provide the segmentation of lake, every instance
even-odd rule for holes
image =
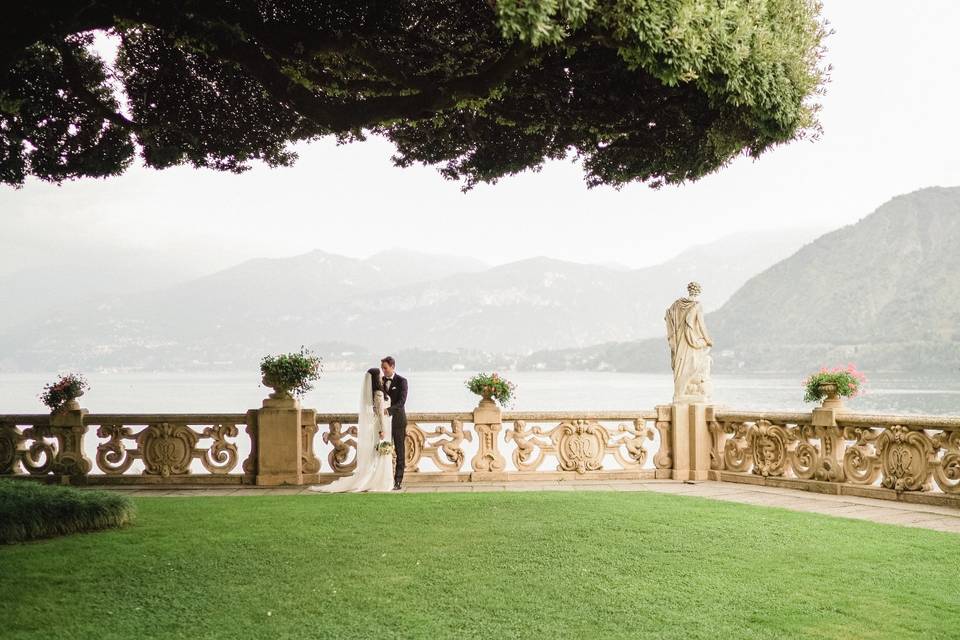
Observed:
[[[229,373],[95,373],[87,375],[91,387],[80,403],[92,412],[107,413],[240,413],[250,408],[258,408],[269,390],[261,386],[256,372]],[[645,410],[671,401],[672,381],[670,375],[588,372],[509,372],[504,375],[517,384],[518,395],[513,410]],[[890,376],[871,379],[866,395],[847,402],[851,410],[888,413],[960,414],[960,375],[950,380]],[[752,410],[810,410],[802,401],[803,392],[800,379],[769,376],[715,376],[714,402],[732,408]],[[408,412],[467,411],[475,407],[477,399],[463,387],[467,372],[401,372],[410,382]],[[322,412],[356,412],[362,373],[337,371],[326,373],[302,404]],[[0,413],[40,413],[46,411],[37,397],[51,376],[43,374],[0,374]]]

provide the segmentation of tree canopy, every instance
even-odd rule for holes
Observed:
[[[0,26],[0,182],[19,187],[29,175],[47,181],[119,175],[138,157],[151,168],[183,164],[239,172],[258,159],[272,166],[292,164],[291,143],[331,135],[346,143],[381,134],[397,145],[396,164],[428,163],[467,188],[527,169],[538,169],[546,159],[575,156],[582,164],[587,184],[620,186],[636,180],[655,186],[698,179],[743,153],[753,156],[817,130],[815,97],[823,87],[822,42],[825,32],[816,0],[122,0],[34,0],[6,10]],[[108,33],[120,43],[116,60],[105,61],[93,43],[97,31]]]

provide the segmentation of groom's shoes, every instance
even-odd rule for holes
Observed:
[[[395,483],[393,487],[393,491],[400,491],[402,488],[400,483]]]

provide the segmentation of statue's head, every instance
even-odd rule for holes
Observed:
[[[696,282],[690,282],[687,286],[687,290],[690,297],[696,297],[700,295],[701,291],[701,285]]]

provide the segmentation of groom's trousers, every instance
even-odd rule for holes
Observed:
[[[405,468],[405,443],[407,422],[405,413],[401,413],[392,417],[392,436],[396,457],[394,480],[395,484],[401,484],[403,479]]]

